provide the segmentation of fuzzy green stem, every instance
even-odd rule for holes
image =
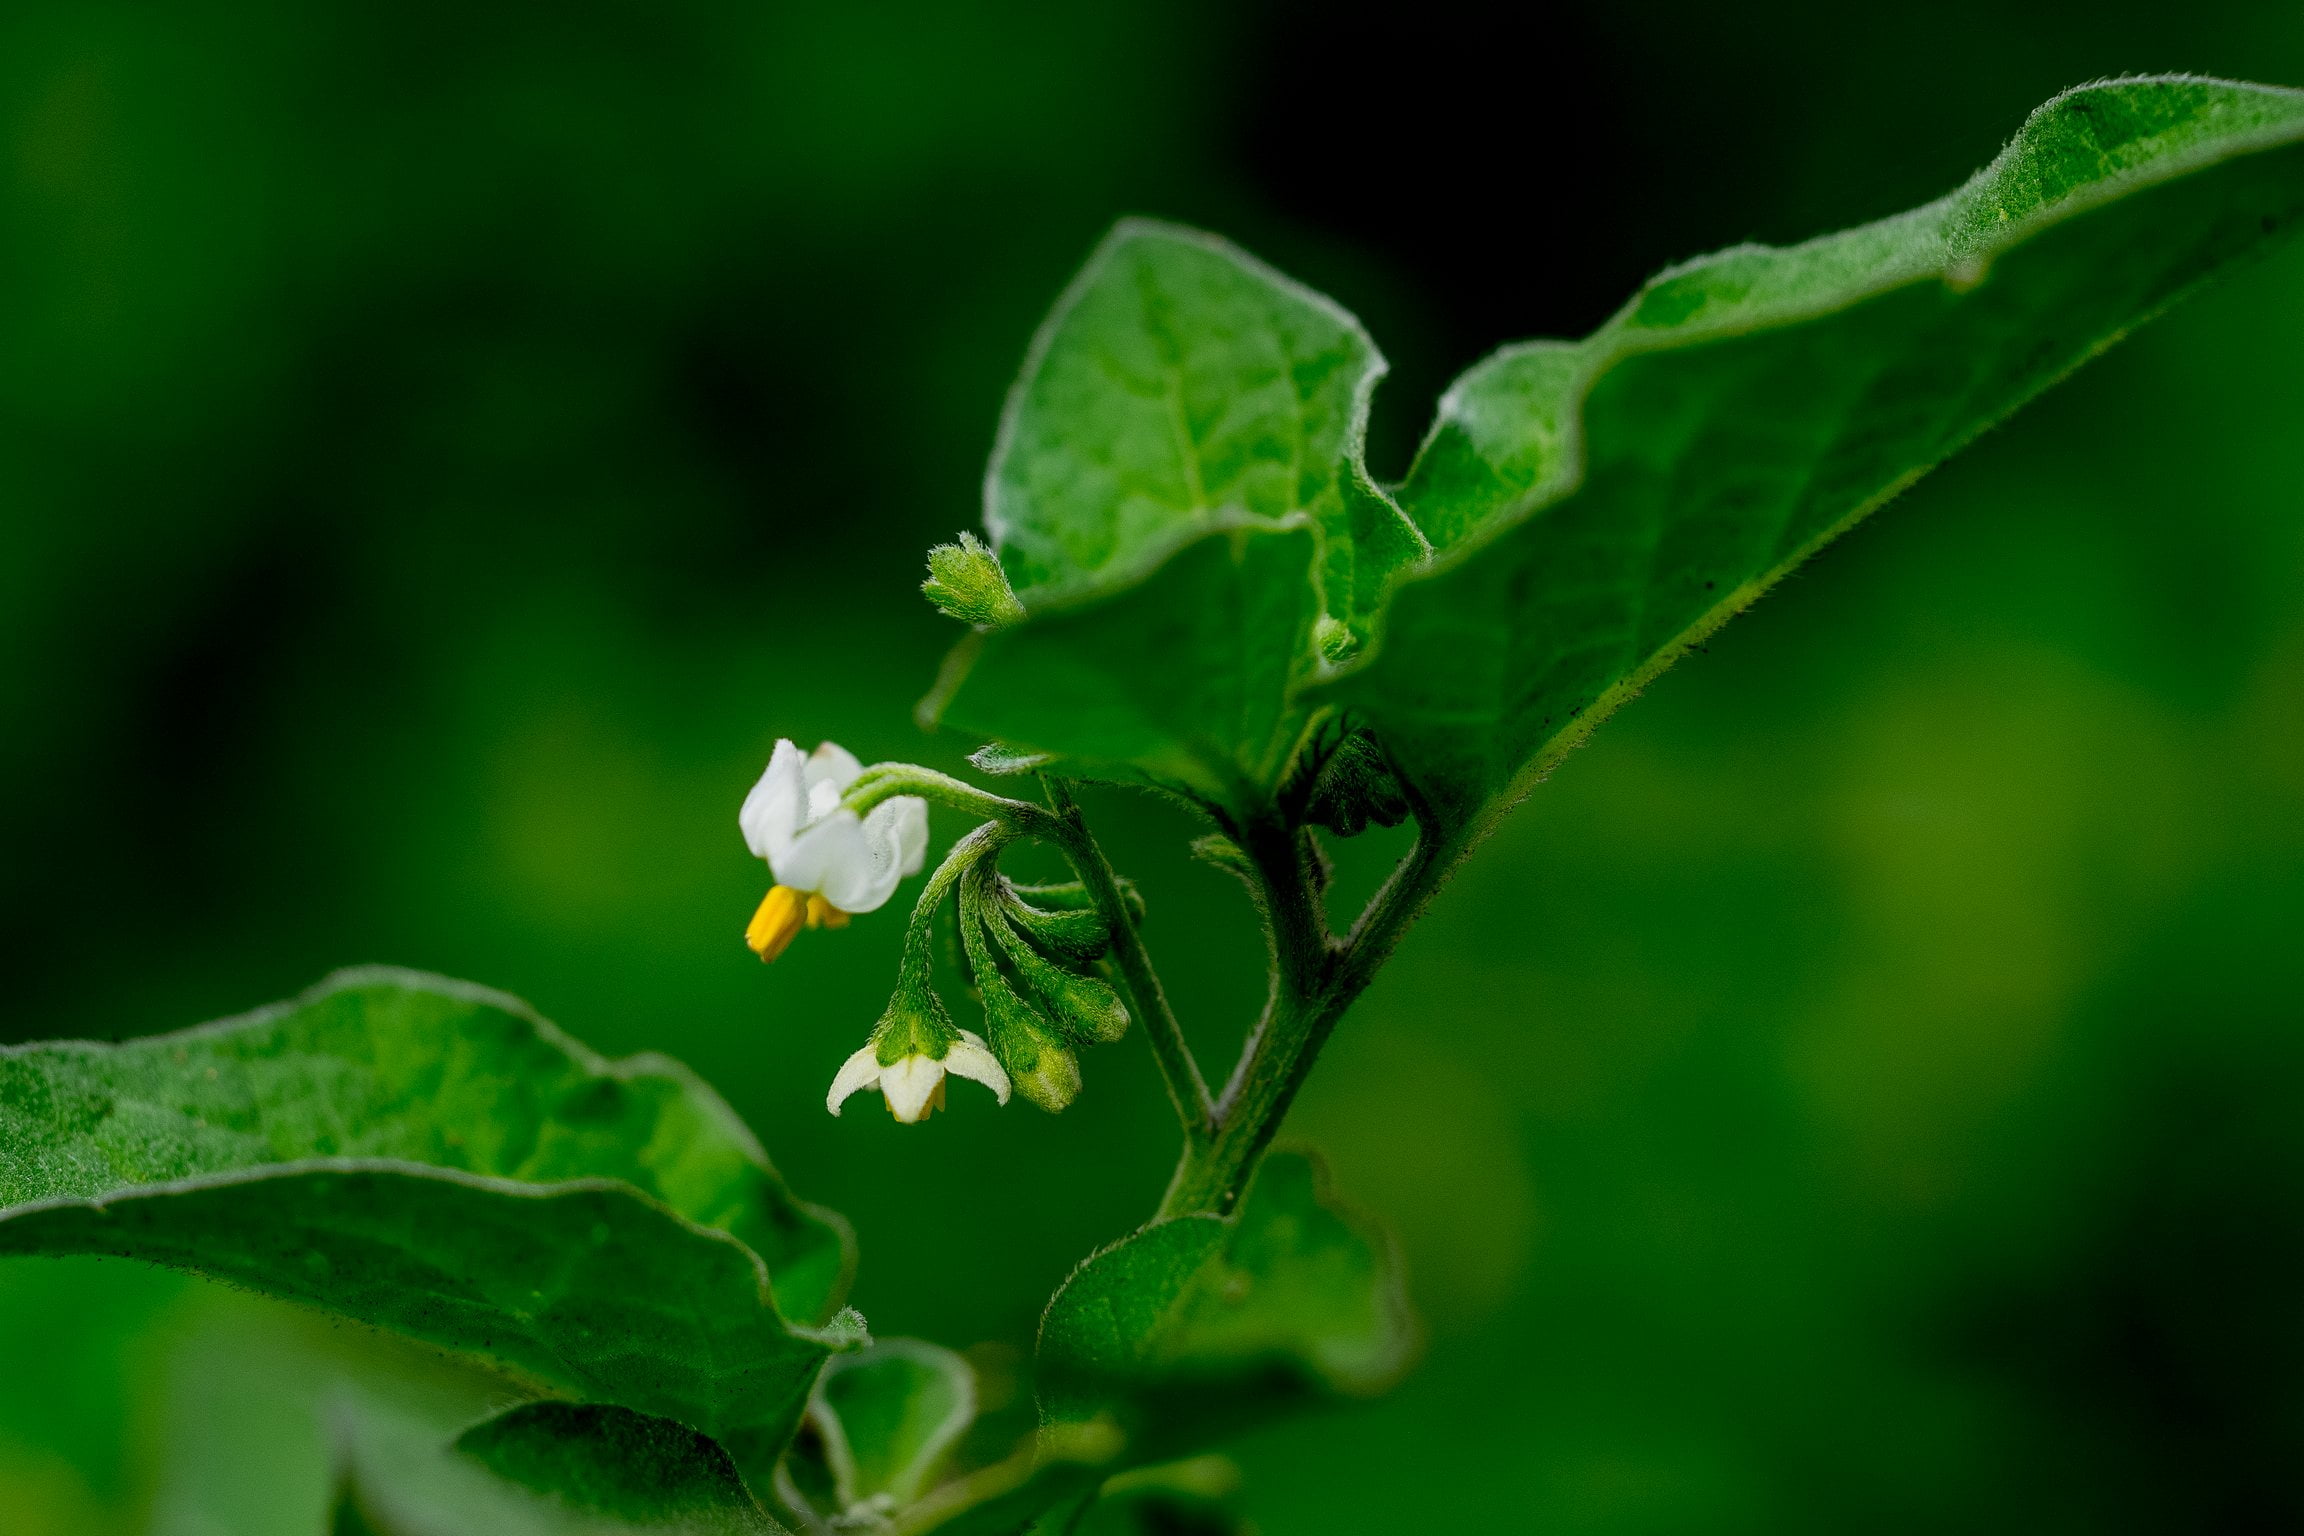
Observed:
[[[1120,891],[1117,876],[1086,826],[1084,818],[1068,787],[1061,780],[1047,779],[1046,783],[1061,832],[1057,840],[1107,921],[1112,935],[1113,957],[1127,986],[1186,1136],[1186,1164],[1206,1145],[1214,1130],[1214,1102]]]
[[[899,984],[926,987],[931,963],[931,936],[935,909],[949,894],[964,873],[1018,835],[1001,822],[983,824],[955,843],[925,884],[914,906],[899,964]]]
[[[1234,1208],[1334,1026],[1366,987],[1463,852],[1461,840],[1421,836],[1343,940],[1328,937],[1295,838],[1274,828],[1250,833],[1244,842],[1271,912],[1275,985],[1270,1001],[1215,1109],[1215,1133],[1203,1149],[1190,1149],[1160,1208],[1159,1219],[1199,1212],[1227,1214]]]

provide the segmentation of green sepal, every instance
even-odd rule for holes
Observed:
[[[868,1038],[876,1059],[884,1068],[913,1055],[941,1061],[961,1036],[944,1003],[923,977],[913,978],[908,971],[900,971],[898,986],[888,1006]]]
[[[1375,1395],[1396,1382],[1414,1358],[1418,1336],[1389,1239],[1333,1201],[1321,1162],[1305,1150],[1270,1153],[1237,1214],[1229,1219],[1201,1213],[1156,1223],[1091,1257],[1060,1287],[1043,1318],[1037,1349],[1043,1422],[1060,1425],[1112,1418],[1129,1436],[1129,1463],[1166,1460],[1234,1431],[1331,1400]]]

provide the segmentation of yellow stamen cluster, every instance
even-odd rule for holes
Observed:
[[[849,914],[827,901],[822,895],[776,884],[768,893],[751,919],[745,934],[746,943],[765,962],[772,962],[780,956],[803,927],[837,929],[848,925]]]

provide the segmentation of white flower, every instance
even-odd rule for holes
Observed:
[[[803,926],[844,927],[850,915],[875,910],[887,901],[903,878],[923,868],[928,838],[926,801],[913,795],[886,799],[862,817],[841,804],[842,795],[863,770],[854,755],[829,740],[804,757],[790,739],[777,741],[769,765],[744,802],[739,823],[752,853],[768,861],[775,883],[748,926],[746,941],[765,960],[774,960]]]
[[[867,1086],[881,1091],[894,1118],[901,1123],[917,1123],[945,1104],[945,1080],[948,1073],[976,1080],[994,1091],[1000,1104],[1005,1105],[1011,1093],[1008,1075],[980,1037],[966,1030],[958,1030],[940,1060],[916,1050],[885,1066],[879,1059],[877,1043],[870,1043],[849,1057],[836,1076],[827,1096],[827,1109],[838,1116],[844,1100]]]

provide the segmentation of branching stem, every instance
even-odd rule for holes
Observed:
[[[1000,825],[1007,835],[1039,837],[1058,846],[1111,926],[1114,958],[1148,1038],[1184,1132],[1184,1152],[1156,1219],[1202,1212],[1227,1214],[1234,1208],[1334,1026],[1362,992],[1466,849],[1466,836],[1435,836],[1430,822],[1347,934],[1334,937],[1326,925],[1302,833],[1275,816],[1245,826],[1240,837],[1269,926],[1273,983],[1267,1010],[1247,1041],[1220,1097],[1211,1095],[1121,895],[1119,883],[1064,782],[1047,778],[1050,807],[1000,796],[916,764],[888,763],[868,768],[849,789],[844,803],[860,813],[896,795],[915,795]]]
[[[1327,934],[1299,847],[1289,838],[1252,835],[1244,844],[1271,911],[1276,983],[1269,1008],[1248,1041],[1215,1111],[1215,1133],[1204,1152],[1188,1154],[1159,1211],[1161,1218],[1200,1212],[1227,1214],[1234,1208],[1329,1035],[1431,898],[1462,850],[1458,842],[1422,834],[1347,934],[1339,940]]]

